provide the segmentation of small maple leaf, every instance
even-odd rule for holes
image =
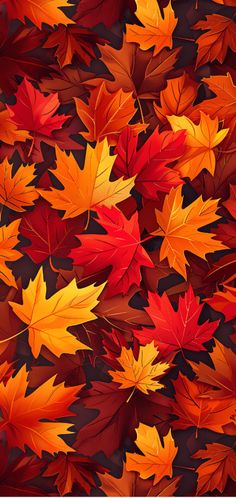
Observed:
[[[17,250],[13,248],[19,243],[18,237],[20,220],[14,220],[11,224],[0,227],[0,277],[8,286],[12,286],[17,288],[16,282],[11,270],[10,270],[6,264],[6,262],[12,262],[16,261],[22,257],[22,254]]]
[[[77,288],[75,279],[70,282],[67,287],[58,291],[48,299],[46,299],[46,284],[43,278],[43,269],[41,267],[34,280],[30,281],[28,287],[22,291],[22,297],[23,303],[19,304],[14,302],[9,302],[15,314],[27,325],[29,333],[29,342],[33,355],[37,358],[43,345],[44,345],[58,357],[63,353],[73,354],[79,349],[91,349],[83,344],[67,331],[67,327],[80,324],[94,319],[95,317],[91,310],[95,307],[98,302],[98,297],[104,288],[104,284],[97,287],[91,285],[81,289]]]
[[[206,15],[206,20],[200,20],[192,27],[195,29],[200,29],[208,32],[200,35],[198,39],[196,40],[198,45],[198,54],[196,62],[196,68],[204,64],[217,60],[222,64],[226,56],[228,48],[236,52],[236,26],[234,21],[227,17],[218,14]]]
[[[156,293],[149,292],[148,296],[149,306],[145,309],[156,327],[152,328],[132,331],[142,345],[154,340],[162,356],[165,357],[178,351],[185,349],[193,351],[206,350],[206,348],[203,344],[211,339],[218,325],[218,321],[210,323],[207,321],[202,324],[198,323],[204,304],[199,304],[199,299],[195,297],[191,285],[183,298],[179,296],[179,302],[178,311],[175,311],[166,293],[160,296]]]
[[[60,23],[67,25],[69,23],[67,22],[74,23],[74,21],[66,16],[60,8],[63,7],[69,7],[68,0],[37,0],[37,3],[33,0],[19,0],[12,2],[12,0],[3,0],[7,7],[7,12],[9,19],[17,19],[25,24],[26,22],[25,18],[27,18],[40,29],[41,29],[43,23],[53,26]]]
[[[99,224],[106,230],[107,234],[83,234],[78,236],[82,246],[72,250],[69,256],[73,259],[74,264],[84,266],[84,271],[83,276],[89,276],[111,266],[113,267],[108,277],[108,286],[107,293],[109,297],[114,296],[119,293],[126,294],[133,284],[140,285],[140,270],[141,266],[153,267],[153,263],[145,250],[141,244],[137,212],[128,220],[116,207],[111,209],[103,207],[98,210],[99,219],[98,220]]]
[[[185,256],[185,251],[189,251],[203,259],[207,253],[228,248],[219,241],[213,239],[214,234],[198,231],[202,226],[207,225],[217,220],[219,217],[216,212],[218,200],[210,199],[203,201],[201,195],[185,208],[182,207],[183,199],[181,192],[182,185],[172,190],[165,197],[162,211],[155,210],[157,221],[160,227],[152,234],[164,237],[161,247],[160,254],[160,261],[167,257],[170,266],[172,267],[186,279],[187,275],[186,270],[187,260]]]
[[[144,455],[140,455],[135,453],[126,453],[126,467],[128,471],[134,471],[138,472],[141,478],[146,479],[154,475],[154,485],[158,483],[164,476],[172,477],[173,472],[172,467],[173,460],[174,460],[178,450],[175,445],[170,429],[167,435],[163,437],[163,445],[162,443],[156,427],[150,427],[142,423],[141,422],[136,430],[136,437],[135,444]]]
[[[165,89],[160,92],[160,105],[157,105],[154,101],[154,109],[157,116],[161,122],[166,123],[167,117],[172,115],[179,116],[183,115],[188,116],[191,112],[193,103],[197,96],[197,88],[198,86],[196,82],[190,78],[188,74],[184,73],[183,75],[173,79],[167,80],[167,85]]]
[[[89,99],[88,104],[84,103],[81,99],[75,98],[76,109],[79,117],[84,124],[88,131],[79,133],[86,139],[91,142],[96,141],[101,141],[107,138],[110,145],[115,145],[119,134],[126,126],[136,113],[135,102],[131,92],[124,92],[122,88],[112,94],[107,90],[105,82],[103,82],[98,86],[92,90]],[[133,126],[136,131],[139,132],[146,129],[147,125],[139,123]]]
[[[229,130],[225,129],[218,131],[218,118],[211,119],[210,117],[202,112],[200,112],[200,121],[198,125],[194,124],[190,119],[185,116],[166,116],[171,125],[173,131],[186,130],[185,153],[179,160],[175,167],[180,173],[182,177],[189,177],[192,181],[205,167],[214,176],[216,160],[213,149],[215,147],[224,140]]]
[[[83,171],[81,170],[72,154],[68,155],[56,147],[57,169],[52,171],[54,175],[61,183],[64,187],[63,191],[52,187],[50,191],[39,189],[41,196],[51,203],[54,209],[65,210],[64,219],[76,217],[86,211],[95,210],[100,206],[104,206],[111,207],[129,197],[130,191],[134,185],[134,178],[125,179],[121,178],[111,182],[109,180],[116,156],[111,156],[108,144],[107,139],[100,143],[97,143],[94,149],[88,144],[87,147]]]
[[[34,179],[35,172],[34,165],[24,167],[23,165],[19,167],[13,177],[13,166],[9,164],[7,160],[4,160],[2,164],[0,164],[0,203],[4,206],[6,206],[11,209],[18,212],[24,211],[26,206],[31,206],[38,197],[38,193],[35,187],[29,185]]]
[[[217,489],[221,494],[223,492],[229,477],[236,482],[236,453],[233,448],[219,443],[206,444],[206,449],[197,451],[193,456],[195,458],[200,458],[208,461],[200,464],[197,470],[198,476],[197,495],[204,495],[210,491],[211,492]]]
[[[115,371],[109,370],[108,372],[112,377],[113,381],[122,384],[118,387],[121,389],[127,389],[131,387],[138,389],[146,395],[150,390],[155,391],[162,388],[164,386],[155,378],[163,376],[166,371],[169,367],[168,363],[159,362],[154,364],[153,363],[157,358],[159,353],[158,349],[154,346],[154,341],[144,346],[140,346],[138,357],[136,360],[132,349],[121,348],[121,355],[117,359],[117,360],[124,371]]]
[[[67,408],[77,399],[76,396],[80,388],[79,386],[65,388],[63,383],[54,387],[53,383],[56,377],[50,379],[29,395],[25,396],[28,387],[26,366],[24,365],[15,376],[10,378],[5,385],[2,381],[0,384],[0,402],[1,412],[0,431],[5,431],[7,434],[7,441],[10,448],[18,447],[24,451],[26,445],[40,457],[43,450],[52,454],[61,450],[66,453],[73,450],[58,436],[70,434],[69,429],[72,423],[56,422],[51,422],[58,418],[67,417],[73,415]],[[51,421],[41,421],[46,419]]]
[[[24,141],[29,138],[30,139],[31,137],[28,131],[24,130],[18,130],[18,129],[15,123],[11,120],[10,115],[10,114],[7,108],[1,112],[0,113],[0,140],[5,143],[9,145],[13,145],[17,141],[25,142]]]
[[[137,25],[131,25],[127,24],[127,33],[126,37],[128,42],[134,42],[139,44],[142,50],[147,50],[154,46],[154,56],[158,54],[164,47],[172,48],[173,43],[172,39],[172,35],[177,23],[172,6],[171,5],[171,0],[163,10],[163,17],[159,5],[155,0],[136,0],[137,8],[135,14],[144,27],[141,27]]]

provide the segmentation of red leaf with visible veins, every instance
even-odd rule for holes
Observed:
[[[149,293],[149,306],[145,309],[155,325],[154,329],[135,330],[134,334],[139,340],[141,344],[146,344],[154,340],[160,351],[163,357],[167,356],[183,349],[194,351],[207,350],[203,344],[211,339],[218,325],[218,320],[211,323],[207,321],[202,324],[198,323],[203,306],[194,295],[191,285],[183,297],[180,296],[179,300],[178,311],[174,310],[166,293],[161,297],[157,294]]]
[[[110,297],[121,293],[126,294],[133,283],[139,286],[141,277],[140,272],[141,265],[145,266],[152,267],[153,263],[144,249],[141,245],[139,228],[138,223],[138,215],[137,211],[128,221],[122,212],[115,208],[111,209],[104,207],[97,210],[99,217],[99,224],[106,230],[107,234],[85,234],[78,237],[81,243],[80,247],[72,250],[70,256],[76,264],[84,267],[84,277],[96,273],[112,265],[112,270],[108,277],[108,290],[107,295]]]
[[[148,199],[156,199],[158,192],[169,192],[171,188],[179,185],[183,182],[180,177],[178,172],[166,166],[181,157],[184,153],[185,131],[175,133],[171,131],[167,131],[160,133],[157,127],[141,148],[137,149],[138,137],[129,126],[125,129],[121,134],[115,152],[118,155],[114,165],[114,171],[117,176],[123,176],[126,178],[136,175],[135,185],[138,191]]]
[[[36,264],[41,263],[49,256],[54,256],[60,258],[65,258],[73,247],[78,246],[78,241],[75,236],[79,230],[83,230],[84,223],[82,218],[78,219],[62,220],[57,211],[52,209],[48,203],[43,200],[36,201],[36,207],[31,211],[25,213],[23,214],[20,226],[20,233],[25,237],[31,241],[31,245],[22,247],[21,250],[25,252]]]

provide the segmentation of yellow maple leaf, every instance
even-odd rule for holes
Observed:
[[[172,39],[172,35],[177,23],[172,6],[170,1],[167,6],[163,10],[163,17],[162,15],[157,0],[136,0],[137,8],[135,14],[144,27],[141,27],[137,25],[127,25],[127,42],[134,42],[139,44],[142,50],[147,50],[154,46],[154,56],[158,54],[164,47],[172,48],[173,43]]]
[[[15,261],[22,257],[22,254],[17,250],[13,248],[18,244],[19,225],[21,220],[14,220],[11,224],[0,227],[0,277],[8,286],[12,286],[17,288],[16,282],[11,270],[10,270],[6,264],[6,262],[10,262]]]
[[[186,148],[185,153],[179,160],[175,168],[180,172],[182,177],[189,177],[192,181],[205,167],[214,176],[216,160],[213,148],[215,147],[224,140],[229,130],[228,128],[218,131],[218,118],[211,119],[210,117],[203,112],[200,112],[200,121],[198,125],[194,124],[187,116],[166,116],[171,125],[173,131],[186,130],[186,139],[185,144]]]
[[[2,164],[0,164],[0,203],[5,206],[15,211],[19,212],[24,211],[25,206],[30,206],[38,197],[38,193],[34,186],[28,186],[34,179],[34,165],[23,167],[25,166],[20,166],[13,177],[13,166],[9,164],[7,160],[4,160]]]
[[[6,109],[1,112],[0,113],[0,140],[8,144],[9,145],[13,145],[17,141],[24,141],[27,139],[32,139],[28,131],[24,130],[18,130],[16,125],[11,121],[10,116],[8,109]]]
[[[135,443],[143,454],[141,455],[134,453],[126,453],[126,467],[128,471],[134,471],[139,473],[141,478],[146,479],[154,475],[154,485],[158,483],[164,476],[172,477],[173,472],[172,468],[172,464],[177,452],[170,429],[167,435],[163,439],[163,446],[158,433],[156,427],[151,427],[144,424],[141,422],[136,430],[137,437]]]
[[[124,371],[109,371],[114,381],[121,384],[120,389],[127,389],[131,387],[138,389],[145,394],[148,394],[148,390],[155,391],[164,387],[158,380],[153,380],[164,375],[165,371],[169,368],[169,364],[159,362],[153,365],[153,363],[156,359],[158,355],[158,349],[154,345],[154,341],[149,344],[140,347],[138,358],[136,361],[132,349],[127,349],[122,346],[121,355],[117,359]]]
[[[41,196],[51,203],[53,208],[65,211],[64,219],[75,217],[88,210],[95,210],[99,206],[111,207],[129,197],[131,189],[134,187],[135,176],[124,181],[122,177],[110,183],[109,179],[116,156],[110,156],[107,138],[104,141],[97,144],[94,150],[89,144],[87,147],[85,161],[83,170],[81,170],[72,154],[68,156],[57,147],[56,149],[57,165],[57,169],[52,172],[65,188],[61,190],[53,188],[49,191],[39,189]]]
[[[77,350],[84,349],[91,349],[76,339],[76,337],[69,333],[66,329],[70,326],[78,325],[95,319],[96,317],[91,310],[97,305],[99,296],[104,288],[105,284],[98,286],[90,285],[84,288],[78,289],[76,283],[76,279],[74,279],[64,288],[57,292],[48,299],[46,299],[46,284],[43,278],[43,270],[41,267],[34,280],[30,281],[28,287],[22,291],[22,298],[23,304],[19,304],[14,302],[9,302],[14,312],[27,326],[29,333],[29,343],[34,357],[38,357],[43,344],[54,354],[59,357],[63,353],[74,354]]]
[[[218,199],[208,199],[204,202],[201,196],[185,208],[182,207],[183,199],[181,192],[182,187],[181,185],[173,189],[165,197],[162,211],[155,210],[156,217],[159,227],[153,234],[159,236],[164,237],[161,247],[160,254],[160,262],[167,257],[169,265],[182,275],[186,280],[186,266],[188,262],[185,256],[185,251],[188,251],[203,259],[206,259],[205,255],[210,252],[213,252],[224,249],[228,249],[222,242],[213,238],[214,234],[199,231],[200,228],[213,222],[220,218],[216,213],[218,203]]]

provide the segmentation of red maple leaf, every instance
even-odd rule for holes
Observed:
[[[153,321],[155,328],[136,330],[133,332],[141,344],[146,344],[154,340],[160,351],[162,357],[166,357],[184,349],[193,351],[206,350],[204,343],[211,339],[218,325],[219,321],[215,321],[209,324],[209,320],[199,325],[199,320],[204,304],[199,304],[198,298],[195,297],[191,285],[184,296],[179,298],[178,310],[175,311],[166,293],[161,296],[150,292],[148,297],[149,305],[145,310]]]
[[[120,136],[115,152],[118,155],[114,165],[114,171],[117,176],[122,176],[128,178],[136,175],[135,185],[138,191],[146,198],[156,200],[158,192],[169,192],[172,187],[175,187],[183,183],[178,172],[166,166],[181,157],[184,152],[185,132],[181,131],[176,133],[169,131],[159,133],[158,126],[142,147],[137,150],[138,142],[138,136],[134,134],[132,128],[127,126]]]
[[[81,0],[78,5],[76,14],[74,17],[79,25],[87,27],[93,27],[100,23],[106,24],[104,26],[110,27],[116,22],[118,21],[122,14],[129,6],[131,10],[135,10],[135,0],[117,0],[113,4],[111,10],[111,5],[110,0],[90,0],[89,5],[87,0]]]
[[[154,265],[145,250],[141,245],[140,235],[138,223],[138,215],[137,211],[128,221],[120,210],[114,207],[111,209],[104,207],[97,210],[99,217],[99,224],[106,230],[107,234],[85,234],[78,237],[81,243],[80,247],[72,250],[70,256],[76,265],[80,265],[84,267],[84,276],[86,277],[111,266],[112,270],[108,277],[108,285],[107,296],[113,296],[120,293],[126,294],[133,283],[139,286],[141,277],[140,273],[141,265],[151,267]]]

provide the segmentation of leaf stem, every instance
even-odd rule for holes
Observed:
[[[53,272],[57,273],[61,273],[60,272],[54,265],[52,261],[52,258],[50,254],[49,259],[49,263],[51,268]]]
[[[87,219],[86,224],[84,228],[84,231],[86,231],[89,225],[89,224],[91,217],[91,212],[89,209],[87,212]]]
[[[142,123],[145,124],[144,116],[141,103],[139,97],[136,98],[140,114]],[[144,133],[146,133],[146,130],[144,130]]]
[[[26,326],[26,327],[17,333],[12,336],[9,337],[2,340],[0,340],[0,344],[7,342],[16,337],[20,335],[25,332],[28,328],[28,326]]]
[[[128,403],[133,395],[136,389],[136,386],[134,386],[131,393],[130,394],[126,401],[126,403]]]

